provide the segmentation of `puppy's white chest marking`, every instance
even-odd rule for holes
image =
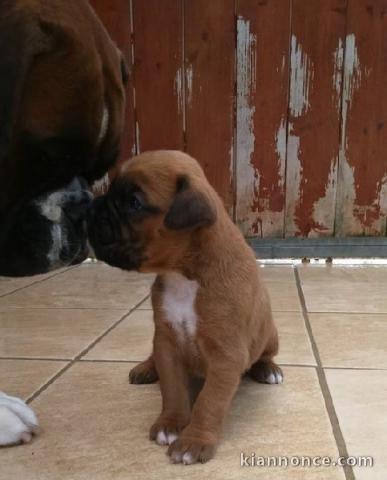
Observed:
[[[197,315],[195,309],[195,304],[197,292],[199,286],[197,282],[188,279],[182,275],[177,273],[172,273],[164,276],[164,289],[162,303],[162,308],[165,315],[165,320],[173,327],[181,341],[196,334],[197,321]]]

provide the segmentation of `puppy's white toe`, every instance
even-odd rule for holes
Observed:
[[[3,446],[30,442],[33,434],[39,433],[39,426],[36,416],[29,406],[22,400],[18,398],[9,396],[4,393],[0,392],[0,445]]]
[[[177,434],[170,432],[165,432],[164,430],[160,430],[157,435],[156,440],[158,444],[163,446],[172,444],[178,437]]]
[[[167,445],[167,437],[164,431],[162,430],[160,430],[157,434],[156,440],[157,444],[162,445],[160,446]]]
[[[171,432],[167,434],[167,439],[168,445],[172,444],[173,442],[177,440],[178,436],[176,433],[171,433]]]
[[[270,384],[279,384],[283,383],[283,377],[280,371],[276,371],[271,373],[270,374],[266,379],[266,382]]]
[[[193,458],[190,452],[185,452],[183,455],[182,460],[181,460],[183,464],[188,465],[192,464],[193,462]]]

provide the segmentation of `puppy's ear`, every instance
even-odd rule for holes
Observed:
[[[12,1],[0,1],[0,167],[8,152],[11,144],[13,131],[17,116],[25,78],[34,57],[47,49],[48,41],[40,26],[35,20],[23,12],[17,10]]]
[[[184,176],[177,179],[177,192],[173,202],[165,218],[164,223],[166,227],[173,230],[190,229],[201,227],[207,227],[213,225],[216,220],[216,211],[211,201],[205,194],[190,188],[188,178]]]

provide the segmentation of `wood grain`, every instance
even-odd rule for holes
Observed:
[[[137,146],[139,151],[159,149],[184,149],[183,118],[183,109],[184,95],[182,87],[183,65],[183,27],[182,4],[181,0],[133,0],[134,42],[135,40],[134,52],[136,113],[137,117]]]
[[[257,0],[238,0],[237,5],[237,176],[236,217],[238,224],[246,235],[262,237],[283,236],[284,226],[286,141],[289,70],[290,0],[255,1]]]
[[[292,19],[291,59],[288,136],[286,216],[285,235],[311,237],[332,235],[334,230],[336,187],[339,147],[338,143],[339,135],[342,85],[343,51],[345,38],[346,0],[293,0]]]
[[[386,90],[387,68],[387,0],[349,0],[348,17],[345,57],[344,93],[342,119],[342,135],[341,139],[336,231],[338,236],[359,235],[385,235],[387,206],[387,99]]]
[[[185,0],[184,5],[186,106],[186,150],[201,163],[211,183],[222,197],[230,211],[233,209],[234,172],[233,137],[234,86],[235,50],[234,11],[234,0]]]

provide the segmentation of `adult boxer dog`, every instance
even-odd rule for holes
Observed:
[[[150,430],[150,438],[161,445],[169,444],[168,454],[173,462],[188,464],[207,461],[212,457],[219,440],[223,421],[243,374],[247,371],[256,381],[268,383],[282,383],[282,370],[272,361],[278,350],[277,332],[272,319],[269,297],[259,275],[254,255],[236,226],[232,223],[220,199],[208,182],[199,164],[185,153],[169,151],[157,151],[139,155],[124,165],[107,195],[95,200],[90,212],[89,235],[97,257],[109,264],[124,269],[158,273],[152,289],[155,330],[153,356],[133,370],[130,376],[132,383],[146,383],[159,377],[162,397],[162,412]],[[204,385],[191,409],[189,390],[189,380],[194,377],[205,378]]]
[[[121,133],[123,125],[126,71],[122,55],[113,43],[86,0],[1,0],[0,5],[0,275],[20,276],[41,273],[81,261],[87,255],[86,242],[85,213],[91,198],[86,186],[104,175],[117,159]],[[28,441],[37,429],[37,419],[23,402],[0,393],[0,445]]]

